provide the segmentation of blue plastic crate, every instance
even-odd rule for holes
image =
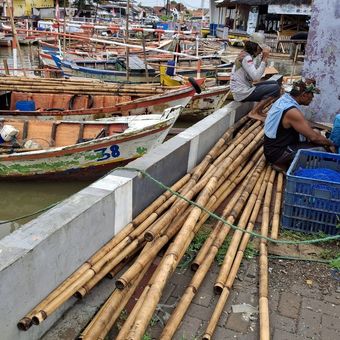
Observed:
[[[284,196],[283,209],[281,223],[283,228],[293,230],[309,233],[322,232],[333,235],[340,234],[340,229],[336,227],[340,222],[340,183],[298,176],[294,175],[296,171],[300,168],[310,169],[325,168],[340,172],[340,155],[336,154],[306,150],[299,150],[292,163],[287,173],[287,179]]]

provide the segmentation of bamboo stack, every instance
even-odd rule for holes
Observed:
[[[194,207],[173,242],[168,249],[168,255],[165,256],[154,283],[151,286],[145,298],[149,303],[141,305],[140,310],[128,335],[127,339],[140,339],[144,333],[160,299],[163,290],[169,278],[175,269],[178,262],[182,256],[183,250],[188,242],[190,243],[194,236],[195,227],[201,213],[201,208]],[[262,137],[261,131],[255,129],[253,133],[249,134],[234,150],[217,169],[209,180],[207,184],[200,193],[196,201],[200,205],[206,205],[210,197],[217,188],[218,181],[225,179],[246,159],[256,150]]]
[[[26,330],[33,324],[39,324],[72,296],[82,297],[89,293],[95,285],[108,275],[115,276],[120,270],[124,271],[116,281],[116,287],[111,296],[80,335],[84,339],[99,339],[104,340],[141,280],[163,248],[168,247],[159,264],[120,331],[116,339],[141,339],[161,298],[164,289],[172,274],[184,255],[192,240],[209,216],[202,206],[211,211],[217,209],[223,202],[227,202],[222,215],[229,223],[237,223],[241,230],[235,231],[214,289],[221,294],[203,339],[210,339],[229,295],[250,236],[242,230],[252,232],[266,192],[263,211],[262,235],[268,235],[269,211],[275,173],[265,162],[262,145],[263,137],[262,123],[250,121],[246,117],[226,132],[205,157],[200,164],[173,185],[172,188],[188,199],[195,201],[199,206],[192,205],[166,191],[110,241],[94,255],[18,323],[19,329]],[[192,280],[164,328],[161,339],[172,339],[190,304],[214,260],[216,253],[231,230],[230,226],[218,221],[214,226],[210,235],[193,262],[192,267],[195,271]],[[260,257],[261,276],[260,293],[261,333],[267,339],[269,321],[268,312],[268,279],[264,275],[267,269],[266,262],[266,243],[261,240]],[[274,213],[276,221],[279,215],[281,179],[278,179]]]
[[[74,294],[78,292],[78,296],[83,296],[91,290],[93,286],[109,273],[133,252],[141,248],[144,243],[144,233],[153,224],[153,218],[148,218],[157,210],[156,216],[169,207],[167,201],[172,198],[171,192],[165,192],[146,209],[124,228],[110,241],[87,261],[73,274],[39,304],[18,323],[19,329],[26,330],[33,324],[39,324],[58,308]],[[228,130],[221,140],[217,142],[217,149],[223,148],[223,142],[228,140],[235,129],[245,121],[245,118]],[[172,190],[178,191],[184,187],[189,180],[192,174],[189,173],[172,186]],[[221,153],[217,151],[206,157],[211,161]],[[200,166],[196,168],[200,169]]]
[[[233,284],[242,261],[246,247],[249,241],[250,237],[249,233],[244,233],[242,239],[241,243],[238,250],[234,261],[222,291],[217,302],[215,309],[211,317],[203,337],[204,340],[210,340],[216,328],[218,322],[228,298]],[[256,220],[262,204],[262,202],[267,186],[271,170],[271,168],[267,167],[261,186],[260,190],[257,196],[256,201],[252,213],[248,222],[246,230],[250,232],[253,230]]]
[[[108,83],[96,81],[69,80],[65,79],[45,78],[28,78],[22,77],[2,76],[0,79],[0,90],[7,91],[29,92],[40,93],[58,93],[79,94],[105,95],[103,94],[113,95],[149,96],[157,94],[162,94],[169,89],[162,86],[143,84],[124,84]],[[171,87],[172,90],[177,87]]]

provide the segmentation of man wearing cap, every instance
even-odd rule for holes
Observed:
[[[266,104],[280,96],[280,87],[276,81],[266,81],[253,84],[254,81],[259,81],[264,74],[268,60],[270,49],[265,43],[265,38],[263,33],[256,32],[251,35],[249,40],[244,42],[244,49],[238,56],[233,67],[230,82],[230,89],[236,101],[245,102],[255,101],[258,102],[249,115],[252,118],[259,119],[264,121],[265,117],[262,111]],[[255,65],[259,57],[260,59],[260,65]]]
[[[265,123],[264,130],[265,134],[264,139],[264,153],[266,158],[269,162],[282,168],[286,168],[291,162],[299,149],[314,148],[318,146],[322,146],[328,148],[335,153],[335,148],[333,143],[318,132],[312,129],[308,122],[304,117],[300,105],[308,106],[312,101],[315,93],[320,93],[319,89],[315,87],[315,80],[309,79],[295,82],[291,91],[280,97],[272,106],[268,113]],[[307,138],[308,142],[300,142],[300,134]]]

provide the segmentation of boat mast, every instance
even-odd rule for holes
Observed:
[[[129,14],[130,0],[127,0],[126,17],[126,30],[125,39],[125,43],[128,44],[128,40],[129,24]],[[130,47],[126,46],[126,80],[129,81],[129,48]]]
[[[14,10],[13,0],[12,0],[11,5],[9,1],[10,0],[7,0],[7,6],[10,18],[12,29],[12,36],[13,34],[12,42],[13,58],[13,62],[14,74],[15,74],[18,67],[17,62],[17,51],[18,51],[20,62],[22,66],[24,76],[26,77],[26,73],[24,67],[23,57],[22,56],[19,42],[17,36],[16,28],[15,27],[13,10]]]

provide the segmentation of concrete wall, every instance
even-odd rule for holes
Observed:
[[[17,322],[59,284],[73,272],[116,233],[149,204],[163,191],[148,179],[133,172],[120,170],[109,174],[24,226],[0,241],[0,327],[2,340],[31,340],[40,338],[51,326],[76,300],[72,298],[39,326],[32,326],[27,332],[19,331],[16,326]],[[228,127],[249,111],[251,104],[242,104],[233,102],[198,123],[159,147],[153,153],[133,162],[129,165],[146,171],[167,185],[173,183],[199,162]]]
[[[311,22],[310,27],[306,51],[306,58],[303,73],[304,77],[312,77],[316,79],[318,87],[321,89],[321,93],[317,95],[309,107],[312,115],[315,120],[323,122],[333,122],[335,115],[340,112],[340,18],[340,0],[314,0],[313,2]]]

